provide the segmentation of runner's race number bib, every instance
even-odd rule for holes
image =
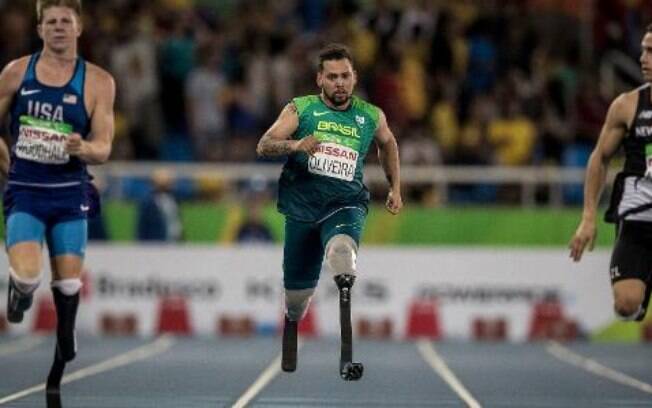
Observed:
[[[37,119],[30,116],[25,115],[20,117],[19,135],[15,147],[15,153],[18,158],[45,164],[66,164],[69,160],[69,155],[65,150],[65,145],[67,137],[72,133],[72,126],[68,124]]]
[[[321,143],[316,153],[309,158],[308,167],[309,172],[315,174],[334,178],[346,181],[352,181],[354,177],[359,153],[355,150],[351,148],[334,143]]]

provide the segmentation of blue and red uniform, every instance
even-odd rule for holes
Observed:
[[[68,155],[65,149],[66,138],[72,133],[79,133],[85,140],[90,133],[91,121],[84,103],[84,91],[86,71],[86,62],[78,56],[73,75],[68,83],[60,87],[45,85],[37,79],[36,66],[41,53],[36,53],[30,57],[29,63],[20,87],[16,93],[10,108],[11,152],[11,162],[7,187],[4,194],[4,209],[6,224],[6,244],[8,248],[19,242],[47,240],[51,256],[66,254],[84,255],[87,237],[87,217],[90,211],[96,210],[99,203],[95,191],[92,187],[85,163],[76,157]]]

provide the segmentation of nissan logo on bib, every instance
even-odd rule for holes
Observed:
[[[309,158],[308,169],[310,173],[321,175],[347,181],[352,181],[354,177],[357,164],[358,152],[348,147],[332,143],[322,143],[315,154]]]

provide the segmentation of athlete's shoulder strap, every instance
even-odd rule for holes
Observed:
[[[645,85],[638,88],[639,94],[637,112],[646,107],[649,107],[651,103],[650,100],[650,96],[651,92],[650,84]]]
[[[304,112],[305,112],[307,108],[316,103],[320,101],[318,95],[307,95],[293,98],[292,100],[297,110],[299,116]]]
[[[40,52],[38,52],[31,55],[29,61],[28,66],[23,79],[23,82],[34,80],[36,79],[36,63],[38,60],[40,56]]]
[[[359,97],[354,95],[352,98],[353,107],[357,109],[362,111],[370,117],[377,126],[377,122],[378,123],[380,115],[380,108],[375,105],[371,103],[366,101]]]
[[[84,87],[86,72],[86,63],[84,59],[78,56],[77,60],[74,74],[72,79],[70,85],[75,91],[79,95],[83,96],[84,92]]]

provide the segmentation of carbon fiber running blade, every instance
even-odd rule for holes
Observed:
[[[62,408],[61,397],[59,392],[47,392],[46,395],[46,407],[49,408]]]
[[[352,362],[348,362],[341,365],[340,372],[341,378],[346,381],[355,381],[359,380],[362,376],[364,371],[364,367],[362,363]]]
[[[286,372],[295,372],[297,365],[297,353],[298,331],[298,322],[289,320],[286,316],[284,325],[282,345],[282,370]]]
[[[61,381],[63,376],[66,364],[64,360],[60,358],[55,346],[55,353],[54,360],[52,365],[48,376],[47,381],[46,389],[47,393],[58,393],[60,390]]]
[[[364,368],[362,364],[357,362],[352,362],[353,356],[353,339],[351,319],[351,288],[356,277],[352,275],[338,275],[334,278],[339,290],[340,322],[341,343],[340,364],[340,377],[346,381],[354,381],[358,380],[362,377]]]

